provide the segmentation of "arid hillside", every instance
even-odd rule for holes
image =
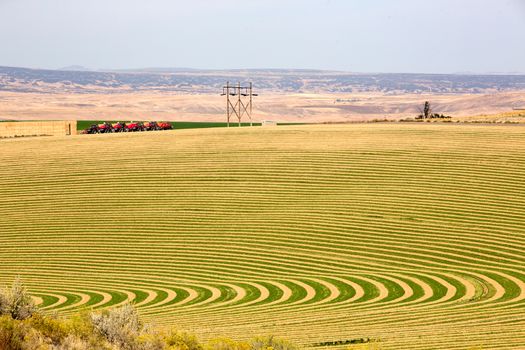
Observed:
[[[189,121],[218,121],[224,119],[225,103],[221,88],[226,81],[253,81],[257,94],[254,103],[254,119],[258,121],[268,119],[284,122],[322,122],[367,121],[377,119],[401,119],[415,117],[426,100],[430,101],[435,112],[447,114],[459,118],[508,112],[518,108],[525,108],[525,75],[437,75],[415,74],[356,74],[341,72],[297,70],[267,70],[223,71],[154,69],[135,71],[104,72],[64,71],[0,67],[0,119],[8,120],[73,119],[105,120],[154,119]]]
[[[254,121],[273,120],[280,122],[322,122],[367,121],[377,119],[398,119],[415,117],[425,101],[430,100],[434,110],[457,118],[504,113],[525,104],[525,91],[488,94],[411,94],[389,95],[380,93],[338,94],[302,94],[262,93],[254,99]],[[137,92],[110,94],[100,93],[79,94],[63,93],[36,93],[0,92],[0,119],[9,120],[77,119],[82,120],[145,120],[149,119],[179,121],[223,121],[225,117],[225,99],[218,94],[180,94],[172,92]]]

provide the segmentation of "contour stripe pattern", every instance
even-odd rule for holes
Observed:
[[[205,339],[221,335],[244,339],[255,334],[283,335],[306,347],[325,342],[368,337],[382,340],[386,348],[421,349],[509,348],[522,346],[525,335],[525,127],[502,126],[426,125],[372,125],[306,126],[175,131],[166,133],[80,136],[76,137],[0,141],[0,282],[7,283],[20,274],[43,311],[68,315],[83,309],[102,309],[133,302],[143,317],[160,325],[183,327]]]

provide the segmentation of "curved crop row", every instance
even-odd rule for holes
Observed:
[[[509,348],[523,346],[525,326],[525,131],[522,127],[446,125],[375,125],[295,126],[291,127],[190,130],[142,135],[116,134],[79,137],[1,141],[0,195],[0,282],[6,283],[20,274],[42,309],[68,315],[84,308],[99,309],[133,302],[144,318],[159,324],[180,326],[205,338],[223,335],[245,339],[253,334],[283,335],[304,346],[362,338],[380,339],[385,348],[422,349]]]

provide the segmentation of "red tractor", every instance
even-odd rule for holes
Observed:
[[[111,125],[113,132],[123,132],[125,127],[125,124],[121,122],[116,122],[118,123],[114,123]]]
[[[104,122],[105,123],[99,124],[97,125],[98,131],[98,133],[109,133],[113,132],[113,130],[111,124]]]
[[[82,132],[84,134],[97,134],[98,132],[98,128],[97,124],[93,124]]]
[[[146,122],[143,124],[143,128],[145,131],[149,131],[160,130],[158,126],[158,123],[153,121],[154,122]]]
[[[134,122],[132,121],[128,123],[120,122],[111,124],[106,122],[99,124],[93,124],[88,128],[82,131],[82,134],[112,133],[115,132],[133,132],[142,131],[165,130],[169,130],[173,129],[172,124],[168,122],[154,122],[156,121],[148,122]]]
[[[157,123],[158,127],[158,130],[171,130],[173,128],[171,123],[167,122],[159,122]]]
[[[129,122],[131,123],[126,123],[124,127],[124,132],[131,132],[142,131],[142,127],[141,123],[137,122]]]

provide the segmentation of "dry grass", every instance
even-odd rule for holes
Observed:
[[[487,95],[446,95],[414,94],[388,95],[380,93],[336,94],[262,94],[255,99],[255,119],[260,120],[268,119],[283,122],[305,122],[364,121],[383,118],[394,119],[414,117],[419,113],[418,108],[427,100],[431,101],[435,111],[460,117],[484,114],[502,113],[525,101],[525,92],[507,92]],[[218,95],[179,95],[172,93],[60,94],[51,94],[0,92],[0,118],[19,120],[23,119],[36,120],[48,119],[123,120],[135,119],[140,120],[154,119],[184,121],[224,121],[225,99]]]
[[[491,114],[485,114],[473,116],[468,116],[460,119],[469,122],[477,122],[482,123],[486,122],[491,123],[525,123],[525,107],[524,110],[520,110]]]

